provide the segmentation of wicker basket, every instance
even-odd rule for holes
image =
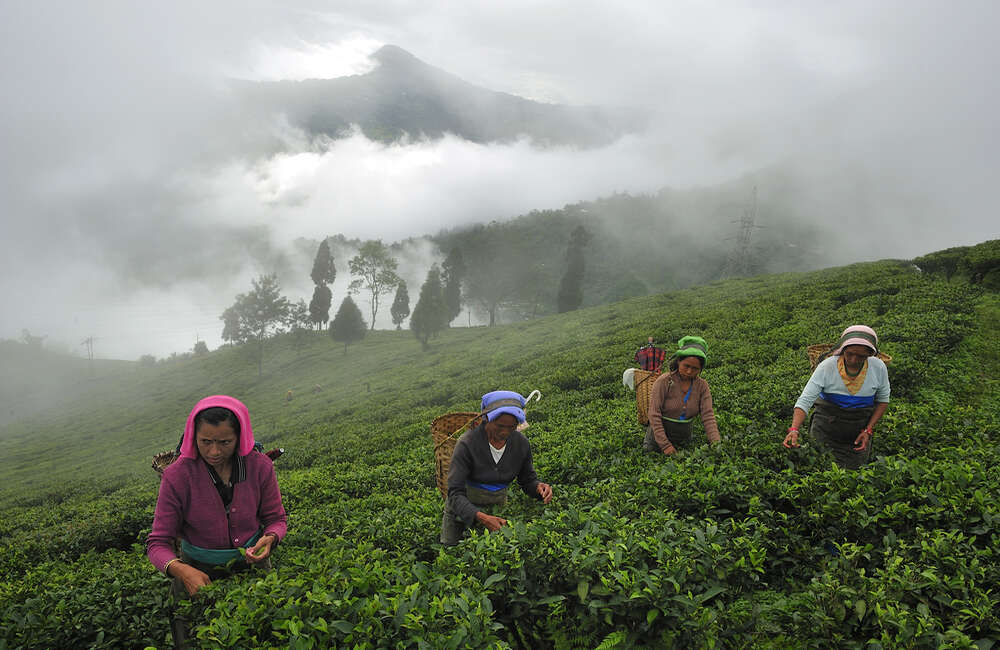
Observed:
[[[634,374],[638,422],[643,426],[648,425],[648,413],[650,397],[653,385],[660,374],[659,372],[646,371],[637,369]]]
[[[834,348],[834,344],[816,344],[808,346],[807,351],[810,363],[811,369],[815,369],[820,362]],[[879,351],[877,357],[887,365],[891,363],[892,357]]]
[[[435,418],[431,424],[431,433],[434,445],[436,483],[442,497],[446,499],[448,491],[447,482],[451,459],[454,449],[461,434],[478,423],[483,414],[478,412],[453,412]]]
[[[165,469],[176,460],[178,456],[174,450],[163,452],[154,455],[151,463],[152,469],[156,471],[158,475],[162,476]]]

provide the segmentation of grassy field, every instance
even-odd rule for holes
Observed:
[[[289,534],[267,578],[242,577],[216,584],[190,606],[205,647],[380,647],[830,647],[987,647],[1000,641],[1000,463],[997,398],[1000,373],[1000,300],[988,273],[1000,265],[1000,242],[916,261],[883,261],[820,271],[735,280],[494,328],[458,328],[442,333],[425,353],[410,332],[378,331],[347,351],[317,331],[297,350],[289,336],[271,342],[260,378],[248,349],[228,348],[200,357],[106,373],[54,409],[0,428],[0,574],[0,647],[164,646],[169,612],[164,585],[138,547],[151,523],[158,479],[148,466],[151,454],[175,445],[190,407],[205,394],[230,393],[248,404],[258,440],[288,450],[276,465],[289,518]],[[474,410],[482,393],[501,387],[544,395],[528,416],[537,469],[557,495],[548,507],[516,494],[503,534],[475,536],[452,550],[436,545],[442,502],[434,486],[430,420],[444,412]],[[876,435],[876,461],[860,472],[844,472],[811,444],[790,453],[779,445],[795,399],[809,375],[806,345],[835,339],[843,327],[859,321],[875,327],[891,357],[892,403]],[[724,441],[717,449],[700,445],[669,459],[643,455],[633,396],[620,383],[621,373],[647,335],[671,341],[685,334],[700,334],[710,342],[709,380]]]

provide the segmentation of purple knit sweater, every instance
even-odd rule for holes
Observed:
[[[260,452],[252,451],[244,457],[246,464],[246,480],[234,484],[232,501],[228,518],[220,495],[214,486],[207,466],[201,459],[181,458],[170,465],[163,474],[156,506],[152,530],[147,539],[147,556],[154,566],[162,572],[169,561],[176,557],[173,542],[174,538],[181,537],[196,546],[212,549],[226,549],[243,546],[260,528],[265,533],[275,533],[280,541],[286,535],[286,516],[271,460]]]

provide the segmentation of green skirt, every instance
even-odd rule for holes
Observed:
[[[855,451],[855,441],[859,434],[867,425],[874,410],[875,406],[853,409],[847,409],[822,399],[817,399],[809,430],[811,436],[822,446],[830,451],[838,465],[846,469],[858,469],[869,461],[873,444],[870,438],[866,449],[862,451]]]
[[[661,418],[665,433],[671,444],[676,448],[688,445],[692,439],[692,426],[693,420],[686,420],[682,422]],[[656,453],[662,453],[663,449],[659,445],[656,440],[653,431],[652,425],[647,425],[646,433],[643,443],[643,450]]]
[[[494,515],[507,502],[508,488],[496,491],[491,491],[467,485],[466,490],[470,502],[489,514]],[[456,545],[466,533],[469,526],[452,511],[446,499],[442,520],[442,525],[440,537],[440,542],[445,545]],[[477,521],[473,526],[482,527]]]

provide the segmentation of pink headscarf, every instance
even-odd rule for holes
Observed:
[[[840,338],[830,356],[836,356],[842,353],[844,347],[851,345],[861,345],[870,348],[873,354],[877,352],[878,339],[875,331],[871,328],[864,325],[852,325],[843,331]]]
[[[253,449],[255,442],[251,427],[248,409],[242,402],[232,397],[223,395],[216,395],[204,398],[197,403],[190,413],[187,419],[182,443],[180,457],[184,458],[197,459],[199,455],[195,440],[194,422],[198,413],[212,407],[222,407],[234,412],[240,426],[238,455],[245,456]]]

